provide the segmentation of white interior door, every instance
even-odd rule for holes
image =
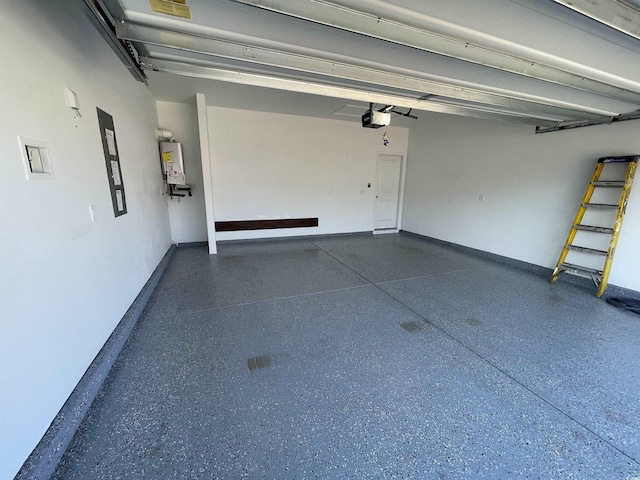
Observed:
[[[393,229],[397,229],[397,222],[402,156],[398,155],[391,155],[379,154],[377,161],[377,167],[375,191],[374,219],[373,226],[374,230]]]

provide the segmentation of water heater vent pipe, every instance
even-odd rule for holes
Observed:
[[[160,128],[156,128],[156,137],[160,140],[176,141],[175,140],[174,135],[172,131],[165,129]]]

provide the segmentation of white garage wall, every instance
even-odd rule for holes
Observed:
[[[391,143],[387,148],[382,145],[383,129],[364,129],[359,123],[327,119],[210,107],[208,111],[210,134],[215,220],[222,221],[319,217],[318,228],[305,228],[217,233],[218,240],[301,235],[344,233],[372,230],[375,173],[378,153],[406,155],[409,129],[390,126],[387,130]]]
[[[534,135],[532,127],[520,126],[445,115],[433,114],[422,116],[416,130],[412,128],[409,150],[403,229],[546,267],[554,267],[563,244],[598,158],[609,155],[640,154],[640,121],[631,121],[609,126],[599,126],[554,133]],[[640,258],[637,247],[640,242],[640,182],[637,181],[630,199],[610,279],[611,284],[640,291]],[[485,194],[485,201],[479,201],[480,194]]]
[[[203,182],[198,133],[197,113],[195,104],[186,104],[158,101],[157,106],[159,123],[161,127],[172,131],[177,141],[182,143],[187,181],[193,188],[192,196],[176,197],[168,200],[168,205],[172,239],[174,243],[200,242],[207,240],[207,234]]]
[[[0,360],[1,376],[0,399],[0,478],[12,478],[33,448],[170,246],[167,208],[161,193],[157,146],[153,133],[158,121],[155,102],[144,85],[135,81],[79,9],[77,3],[70,0],[51,2],[29,0],[4,3],[0,21],[1,52],[0,167],[0,317]],[[129,213],[114,219],[95,106],[113,115]],[[18,143],[18,134],[48,142],[56,180],[27,182]],[[77,92],[83,117],[75,119],[65,100],[65,86]],[[89,204],[96,206],[97,221],[91,222]]]

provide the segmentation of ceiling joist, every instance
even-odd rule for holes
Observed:
[[[145,70],[220,81],[456,115],[536,125],[537,134],[640,118],[640,80],[630,67],[640,51],[636,42],[640,28],[640,11],[634,7],[637,0],[579,0],[530,3],[519,0],[488,0],[485,9],[500,9],[513,23],[482,15],[484,7],[476,6],[461,19],[456,5],[423,3],[407,0],[213,0],[193,5],[193,20],[187,21],[148,12],[148,5],[138,0],[78,0],[88,8],[119,54],[129,53],[123,60],[138,79],[143,79]],[[562,38],[597,44],[597,50],[573,50]],[[528,35],[521,29],[530,22],[533,29],[545,27],[545,38]],[[564,5],[632,36],[623,35],[567,9]]]
[[[631,3],[627,3],[617,0],[553,0],[557,3],[565,6],[608,26],[633,37],[640,40],[640,6],[636,7]]]
[[[177,61],[155,58],[143,57],[141,61],[144,69],[192,77],[277,89],[310,94],[328,96],[369,103],[391,105],[419,110],[451,114],[485,119],[507,121],[547,127],[556,127],[559,122],[533,118],[521,114],[497,113],[478,107],[463,107],[410,98],[363,90],[291,79],[271,77],[254,73],[234,71]]]
[[[393,9],[380,6],[382,2],[371,2],[371,9],[374,5],[379,9],[375,11],[357,10],[346,6],[344,1],[305,0],[235,0],[234,1],[309,21],[384,40],[401,45],[435,53],[533,78],[635,104],[640,104],[640,82],[630,82],[626,79],[616,78],[604,72],[598,72],[575,63],[556,58],[553,63],[546,63],[540,58],[526,57],[513,51],[505,45],[504,49],[500,50],[462,38],[457,38],[458,31],[447,32],[447,22],[437,22],[437,32],[429,29],[435,27],[418,15],[413,16],[412,25],[393,18]],[[594,0],[585,0],[586,4]],[[388,17],[382,13],[381,8]]]
[[[525,111],[533,118],[554,119],[559,122],[574,119],[597,121],[608,121],[614,114],[585,107],[552,101],[546,98],[514,98],[514,92],[506,92],[500,95],[390,72],[284,52],[260,47],[253,47],[214,38],[171,31],[129,22],[116,24],[116,32],[119,39],[150,45],[158,46],[210,56],[231,59],[253,64],[265,65],[318,75],[361,82],[407,92],[415,92],[416,99],[425,95],[434,95],[503,108]]]

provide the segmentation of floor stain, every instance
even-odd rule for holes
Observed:
[[[485,324],[481,321],[477,319],[473,318],[468,318],[470,319],[465,320],[465,324],[466,323],[471,326],[476,327],[478,327],[483,325]]]
[[[262,355],[260,356],[252,357],[247,360],[247,366],[250,371],[252,371],[266,368],[274,364],[273,358],[269,355]]]
[[[605,408],[604,411],[605,417],[611,422],[615,422],[622,425],[629,426],[631,425],[627,418],[623,415],[609,408]]]
[[[414,333],[419,331],[423,329],[425,325],[423,322],[409,321],[400,324],[400,326],[408,332],[410,333]]]
[[[328,339],[320,339],[319,343],[325,352],[334,353],[338,352],[338,348],[333,341],[332,341]]]
[[[554,293],[550,296],[550,300],[555,303],[564,303],[564,299],[560,296]]]

